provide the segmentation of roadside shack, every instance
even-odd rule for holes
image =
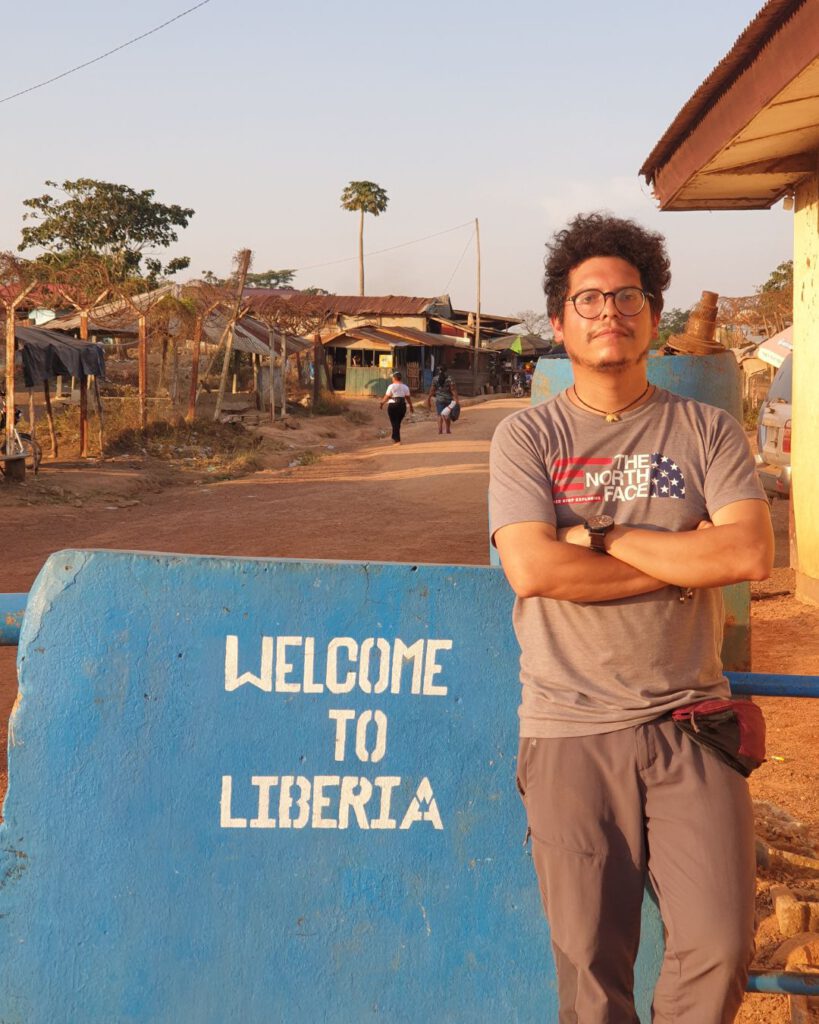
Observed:
[[[490,378],[490,352],[482,347],[476,354],[468,337],[428,332],[409,327],[381,326],[348,329],[324,342],[332,370],[333,390],[353,395],[383,395],[394,370],[400,370],[404,381],[412,392],[426,392],[430,387],[435,370],[443,366],[447,369],[461,394],[480,393]],[[477,371],[472,371],[475,357],[478,361]],[[473,375],[478,379],[473,385]]]
[[[79,433],[81,454],[87,455],[88,391],[92,390],[99,425],[100,447],[102,451],[103,411],[98,381],[105,378],[105,359],[102,347],[92,342],[79,340],[64,332],[34,327],[16,326],[15,331],[15,342],[21,356],[24,382],[29,398],[28,418],[32,435],[36,432],[34,389],[41,385],[49,430],[52,458],[58,455],[58,444],[54,425],[51,395],[51,382],[63,377],[75,379],[79,383],[80,403],[79,411],[80,423]]]

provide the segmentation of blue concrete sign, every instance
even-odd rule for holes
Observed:
[[[10,783],[0,841],[0,1020],[6,1024],[221,1024],[404,1022],[548,1022],[557,1018],[554,972],[529,850],[524,844],[525,817],[514,787],[518,650],[510,625],[512,595],[501,573],[490,568],[223,559],[128,553],[67,551],[51,556],[29,596],[19,644],[20,698],[10,725]],[[637,980],[644,1021],[662,946],[659,920],[649,912]]]

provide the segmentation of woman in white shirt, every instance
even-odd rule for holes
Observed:
[[[408,403],[410,411],[414,411],[409,387],[402,382],[402,375],[398,370],[392,373],[392,381],[388,386],[380,404],[380,409],[387,403],[387,411],[392,427],[392,439],[394,443],[401,443],[400,430],[401,423],[405,415]]]

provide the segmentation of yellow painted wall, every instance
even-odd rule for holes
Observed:
[[[797,596],[812,603],[819,603],[819,477],[816,454],[819,450],[819,163],[816,173],[798,188],[795,198],[794,233],[794,343],[792,468],[793,472],[792,493],[799,564],[797,580]]]

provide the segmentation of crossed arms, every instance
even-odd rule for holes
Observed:
[[[607,556],[590,550],[587,530],[581,524],[559,532],[547,523],[534,521],[511,524],[498,529],[493,537],[507,578],[518,597],[543,597],[580,602],[599,602],[641,595],[669,585],[694,588],[713,587],[768,577],[773,563],[774,541],[767,502],[751,498],[726,505],[694,531],[668,532],[618,525],[606,535]]]

